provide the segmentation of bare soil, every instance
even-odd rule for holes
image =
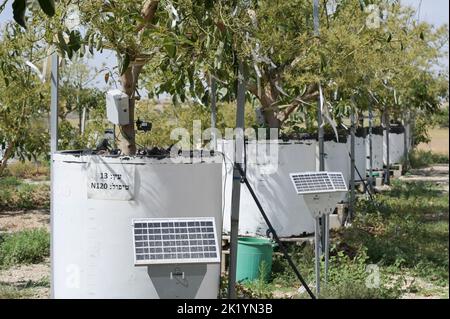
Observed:
[[[18,211],[6,211],[0,212],[0,232],[5,232],[10,233],[28,229],[41,228],[45,228],[50,231],[50,214],[48,210],[22,210]]]
[[[4,269],[0,270],[0,285],[7,287],[11,290],[16,291],[19,296],[24,298],[45,299],[50,297],[50,262],[49,259],[40,264],[22,265],[14,266],[8,269]]]

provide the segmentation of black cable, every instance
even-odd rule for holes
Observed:
[[[264,210],[245,175],[245,173],[239,163],[235,163],[235,166],[238,170],[243,180],[251,194],[259,210],[275,240],[282,252],[285,258],[286,259],[301,283],[305,288],[312,300],[317,298],[313,293],[300,273],[297,268],[289,254],[287,250],[282,243],[277,234],[266,214]]]
[[[373,196],[366,184],[366,183],[362,177],[355,163],[353,166],[359,177],[363,183],[365,191],[369,196],[372,202],[374,200],[373,197]],[[351,154],[352,153],[348,152],[350,158],[351,160]]]
[[[244,143],[243,141],[244,145],[244,173],[246,177],[247,175],[247,148],[245,140],[245,136],[244,138]]]

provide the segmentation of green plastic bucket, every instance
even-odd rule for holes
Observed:
[[[259,279],[269,280],[271,272],[273,250],[274,244],[270,239],[249,237],[240,237],[238,240],[237,263],[237,269],[236,278],[237,282],[251,281]]]

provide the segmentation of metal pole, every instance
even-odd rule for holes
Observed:
[[[408,169],[409,165],[409,156],[408,137],[409,134],[407,128],[409,125],[409,115],[410,115],[409,111],[407,111],[403,118],[404,136],[404,167],[403,171],[405,171]]]
[[[318,137],[319,159],[319,171],[325,171],[324,155],[325,157],[324,150],[324,130],[322,126],[322,113],[321,109],[320,96],[317,103],[317,113],[318,133]],[[313,0],[313,16],[314,32],[314,36],[318,37],[320,35],[319,26],[319,0]]]
[[[373,149],[372,138],[373,118],[372,105],[370,101],[369,104],[369,179],[370,191],[373,192]]]
[[[58,101],[59,93],[58,95],[59,85],[59,58],[56,52],[52,54],[51,79],[51,99],[50,114],[51,156],[51,171],[50,169],[51,177],[51,185],[53,185],[54,178],[53,159],[54,154],[58,151]],[[55,298],[54,283],[55,276],[54,271],[54,256],[53,252],[54,242],[54,225],[53,221],[55,212],[54,211],[54,192],[52,191],[50,195],[51,196],[50,205],[51,217],[50,222],[51,226],[51,240],[50,244],[51,258],[51,297]]]
[[[239,169],[234,165],[233,175],[232,192],[231,215],[230,247],[230,260],[229,271],[228,294],[228,299],[236,299],[236,278],[237,256],[238,233],[239,227],[240,192],[241,188],[241,175]],[[237,97],[236,126],[237,130],[235,149],[235,162],[241,164],[243,159],[244,133],[245,95],[245,82],[243,68],[243,63],[239,62]]]
[[[384,111],[385,133],[386,131],[386,166],[384,183],[387,185],[391,184],[390,183],[390,147],[389,143],[390,123],[389,115],[387,109],[384,110]]]
[[[216,127],[217,120],[216,101],[216,80],[213,75],[210,75],[210,79],[211,99],[211,122],[212,136],[214,150],[218,149],[217,148],[217,137],[214,130]]]
[[[353,110],[352,109],[351,116],[351,141],[350,145],[351,161],[350,182],[350,190],[349,211],[348,220],[351,221],[353,217],[354,213],[355,191],[355,114]]]
[[[319,0],[313,0],[313,16],[314,32],[315,36],[318,36],[319,34]]]
[[[325,270],[324,281],[326,285],[328,279],[329,259],[329,252],[330,240],[329,235],[330,229],[329,214],[326,214],[323,219],[324,219],[325,223],[324,224],[324,231],[325,229],[324,236],[324,241],[325,245],[324,249],[325,257],[324,261],[325,263]]]
[[[318,141],[319,163],[319,171],[325,171],[325,163],[324,140],[324,130],[323,126],[321,104],[320,97],[319,95],[317,102],[317,113],[318,135]],[[320,34],[319,25],[319,0],[313,0],[313,16],[314,32],[314,36],[318,38]],[[322,217],[319,220],[321,228],[322,235],[325,231],[325,224]],[[324,237],[320,236],[322,252],[325,245],[323,241]]]
[[[304,287],[306,291],[312,299],[316,299],[315,295],[312,292],[302,275],[301,275],[289,254],[286,248],[278,236],[277,233],[266,214],[252,187],[247,179],[244,171],[238,162],[236,163],[236,167],[239,171],[243,180],[260,212],[267,225],[269,230],[282,253],[294,272],[301,283]]]
[[[58,93],[59,83],[59,57],[56,52],[52,54],[51,79],[51,96],[50,119],[50,123],[51,145],[51,154],[57,152],[58,148],[58,109],[59,97]]]
[[[316,297],[319,298],[320,292],[320,260],[321,250],[320,227],[320,218],[316,216],[315,221],[315,267],[316,287]]]

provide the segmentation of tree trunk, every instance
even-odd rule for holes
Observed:
[[[277,94],[274,94],[273,89],[265,89],[261,96],[257,96],[261,104],[262,108],[262,112],[265,120],[265,124],[270,128],[280,128],[281,122],[277,116],[278,111],[278,107],[272,106],[277,99]]]
[[[122,155],[132,155],[136,154],[135,131],[134,121],[135,105],[135,98],[134,94],[140,72],[142,69],[143,65],[134,65],[129,67],[121,77],[122,91],[126,93],[129,97],[129,124],[125,125],[119,125],[120,130],[118,146],[121,151]]]
[[[280,128],[280,121],[277,117],[275,112],[271,109],[267,109],[263,107],[263,114],[265,119],[266,125],[270,128]]]
[[[15,143],[14,142],[10,144],[9,144],[6,150],[2,159],[0,162],[0,175],[1,177],[7,165],[7,163],[10,158],[13,154],[14,148]]]

